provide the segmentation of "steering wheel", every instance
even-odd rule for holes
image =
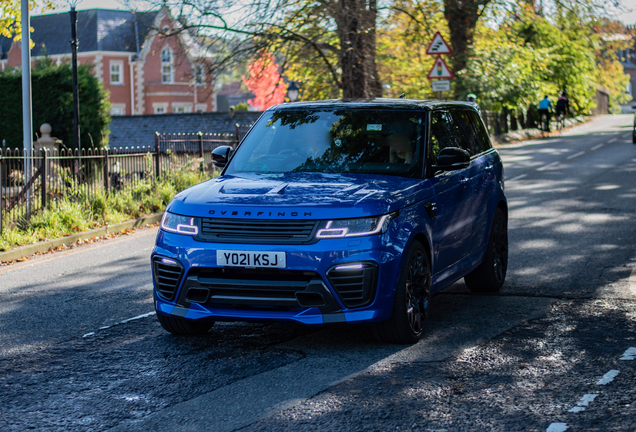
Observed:
[[[299,158],[307,159],[310,156],[302,150],[294,149],[284,149],[277,154],[282,155],[287,155]]]

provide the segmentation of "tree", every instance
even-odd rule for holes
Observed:
[[[282,60],[281,67],[286,70],[288,63],[303,64],[306,58],[309,62],[319,63],[329,80],[329,84],[345,98],[367,98],[381,95],[382,89],[376,68],[376,30],[377,8],[376,0],[271,0],[250,0],[237,5],[232,1],[228,7],[224,2],[214,0],[175,0],[169,7],[188,17],[188,21],[180,20],[175,29],[165,34],[171,36],[185,31],[196,34],[216,56],[217,60],[209,72],[215,74],[262,52],[277,52]],[[234,13],[242,13],[242,19],[231,22],[227,19]],[[233,43],[227,43],[227,39],[233,39]]]
[[[441,4],[434,0],[422,0],[415,2],[408,0],[396,0],[391,7],[388,15],[378,25],[377,63],[381,81],[385,84],[384,94],[389,97],[399,97],[403,92],[407,98],[420,99],[436,97],[426,77],[433,66],[436,57],[426,54],[426,50],[437,31],[441,32],[448,41],[448,31]]]
[[[286,90],[285,85],[279,71],[279,67],[275,62],[273,55],[265,53],[248,66],[249,77],[243,77],[243,81],[247,87],[255,96],[254,98],[249,100],[248,103],[259,111],[263,111],[272,106],[283,102],[285,97]]]
[[[486,8],[491,0],[444,0],[444,15],[447,21],[450,34],[450,43],[453,52],[451,56],[451,67],[456,75],[465,68],[469,60],[470,55],[469,48],[472,44],[475,30],[478,21],[483,15]],[[455,94],[458,99],[464,99],[466,91],[461,79],[456,83],[455,90]]]
[[[52,127],[54,136],[62,140],[68,147],[72,148],[73,136],[72,75],[70,64],[64,64],[58,67],[46,59],[38,61],[32,72],[33,106],[33,130],[38,132],[41,123],[49,123]],[[108,98],[103,86],[91,71],[92,65],[81,65],[78,69],[78,81],[82,115],[80,119],[81,141],[84,148],[103,147],[107,144],[105,138],[108,134],[108,126],[110,122]],[[3,90],[0,94],[0,140],[6,139],[7,147],[22,148],[22,111],[21,76],[10,69],[0,72],[0,86]]]
[[[18,41],[21,37],[22,30],[21,25],[21,0],[0,0],[0,35],[9,38],[14,38]],[[30,8],[33,9],[39,7],[44,10],[49,10],[53,8],[53,4],[51,0],[30,0]]]

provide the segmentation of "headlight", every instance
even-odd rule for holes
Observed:
[[[396,213],[386,215],[364,218],[333,220],[327,221],[323,228],[317,231],[316,237],[320,239],[354,237],[367,236],[386,232],[390,221],[398,215]]]
[[[162,217],[161,228],[167,231],[188,235],[197,235],[199,230],[198,227],[197,218],[178,215],[170,213],[166,211]]]

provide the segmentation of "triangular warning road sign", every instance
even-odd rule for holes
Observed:
[[[439,31],[435,35],[433,39],[426,52],[428,54],[434,55],[445,54],[452,54],[452,51],[443,38]]]
[[[442,79],[447,78],[454,78],[454,76],[442,58],[438,56],[431,70],[428,75],[428,79],[434,79],[438,78]]]

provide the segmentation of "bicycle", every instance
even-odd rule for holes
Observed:
[[[561,131],[562,130],[565,128],[565,113],[563,112],[559,112],[556,117],[556,126],[557,130]]]

